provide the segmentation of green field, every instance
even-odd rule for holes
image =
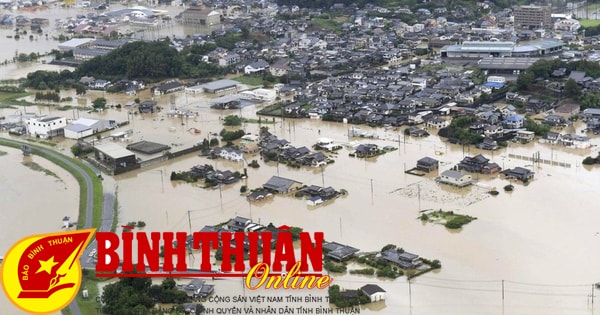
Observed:
[[[232,79],[235,80],[244,84],[252,86],[261,86],[263,85],[263,81],[262,77],[256,76],[240,76]]]
[[[341,32],[342,30],[342,24],[348,21],[348,17],[340,17],[332,19],[329,19],[317,17],[312,19],[311,19],[309,23],[314,26],[323,29],[330,30],[336,32]]]
[[[20,104],[23,102],[21,101],[17,101],[17,99],[31,95],[31,93],[25,92],[18,93],[4,92],[0,92],[0,103],[7,102],[15,102]]]
[[[582,27],[594,27],[600,25],[600,20],[583,19],[579,21]]]

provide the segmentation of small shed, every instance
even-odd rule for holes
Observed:
[[[136,156],[134,153],[115,143],[104,143],[106,144],[95,145],[94,150],[96,159],[109,167],[113,169],[125,168],[129,166],[137,164]]]

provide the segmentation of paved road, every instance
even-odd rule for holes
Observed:
[[[93,208],[93,189],[92,178],[85,170],[65,156],[50,149],[47,149],[36,145],[35,148],[70,166],[78,173],[82,176],[85,182],[85,193],[86,203],[85,201],[86,220],[82,228],[92,228]],[[97,229],[100,231],[110,231],[114,216],[113,206],[114,198],[113,190],[107,185],[103,184],[104,192],[103,196],[102,219],[101,226]],[[90,252],[94,251],[97,246],[95,239],[85,250],[80,260],[83,268],[96,269],[89,256]],[[70,306],[71,310],[74,315],[90,315],[88,314],[83,314],[74,299]],[[2,140],[18,145],[26,144],[31,146],[32,145],[10,139],[3,138]],[[95,171],[97,175],[101,172]]]

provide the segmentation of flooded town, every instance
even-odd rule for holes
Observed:
[[[210,253],[215,277],[152,278],[146,285],[147,300],[126,299],[117,289],[127,278],[95,276],[98,247],[94,241],[82,254],[83,281],[75,300],[58,314],[348,314],[594,314],[599,308],[600,279],[596,267],[600,254],[600,216],[595,206],[600,158],[600,72],[598,4],[590,2],[530,1],[434,2],[397,1],[292,3],[288,1],[204,1],[108,2],[70,1],[52,2],[0,1],[0,42],[7,48],[0,51],[0,257],[27,235],[90,228],[105,232],[219,232],[219,240],[229,232],[310,233],[323,232],[323,274],[334,279],[326,289],[249,289],[242,278],[230,277],[220,270],[223,252]],[[203,255],[188,238],[186,260],[190,274],[199,269]],[[0,314],[27,314],[1,293]],[[294,251],[300,252],[300,241],[294,237]],[[89,170],[85,176],[72,170],[80,168]]]

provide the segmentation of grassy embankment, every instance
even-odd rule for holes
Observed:
[[[20,100],[18,99],[29,96],[33,93],[25,92],[19,92],[15,93],[9,92],[0,92],[0,108],[16,108],[16,107],[12,105],[36,105],[29,102]]]
[[[600,25],[600,20],[584,19],[580,20],[579,21],[582,27],[586,28],[591,27],[595,27],[599,25]]]

